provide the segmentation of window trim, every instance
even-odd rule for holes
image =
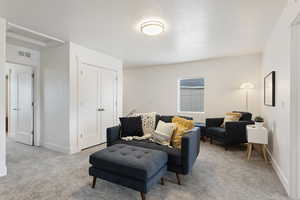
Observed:
[[[178,78],[177,83],[177,113],[195,114],[205,114],[205,94],[206,89],[205,85],[206,86],[205,82],[206,84],[206,79],[202,77],[187,77],[183,78]],[[181,107],[180,104],[181,103],[180,100],[180,93],[181,95],[180,91],[181,87],[180,86],[180,82],[181,80],[185,80],[187,79],[204,79],[204,101],[203,111],[198,112],[194,111],[181,111],[180,108]]]

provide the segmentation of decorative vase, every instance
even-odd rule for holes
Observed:
[[[255,126],[259,127],[263,127],[264,123],[265,122],[255,122]]]

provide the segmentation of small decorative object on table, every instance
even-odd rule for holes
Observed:
[[[249,161],[253,150],[253,144],[259,144],[261,147],[262,156],[266,162],[268,161],[266,153],[266,146],[268,143],[268,133],[267,129],[261,126],[252,125],[248,125],[247,128],[247,132],[248,148],[247,153],[248,159]]]
[[[264,120],[261,116],[257,116],[256,118],[255,116],[255,125],[258,127],[263,127],[264,121]]]

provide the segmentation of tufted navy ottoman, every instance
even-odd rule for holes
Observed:
[[[93,183],[92,187],[94,188],[96,183],[96,178],[100,178],[141,192],[142,199],[145,200],[145,195],[151,188],[155,184],[161,180],[161,184],[163,185],[164,181],[163,177],[166,172],[167,168],[167,162],[168,158],[167,153],[160,151],[147,149],[139,147],[131,146],[123,144],[117,144],[102,150],[98,151],[90,156],[90,164],[92,165],[89,169],[89,175],[93,177]]]

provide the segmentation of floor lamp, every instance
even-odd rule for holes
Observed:
[[[248,99],[249,91],[250,89],[254,89],[254,85],[252,83],[248,82],[246,83],[241,84],[240,89],[242,89],[246,91],[246,107],[247,113],[249,111],[248,108]]]

